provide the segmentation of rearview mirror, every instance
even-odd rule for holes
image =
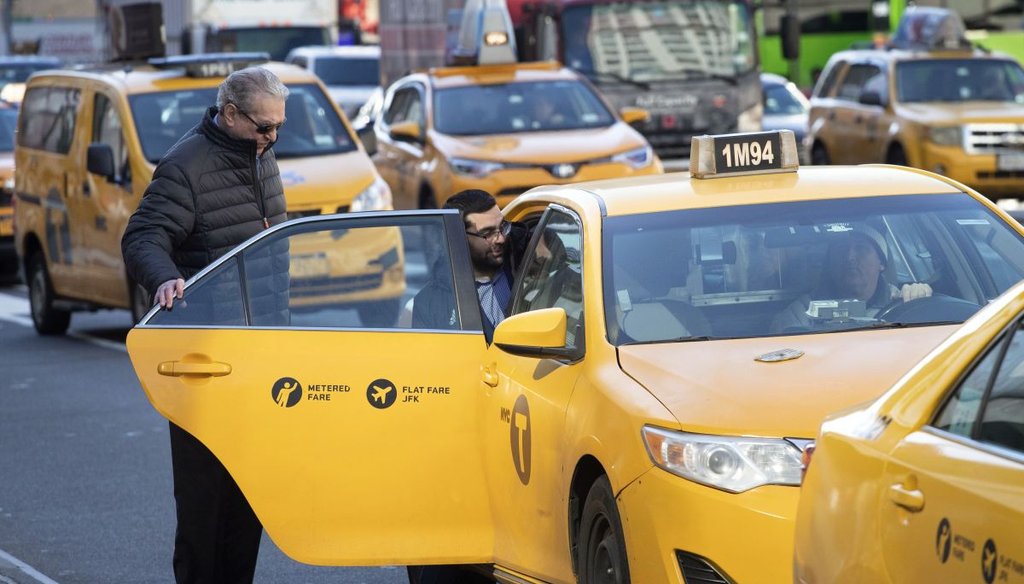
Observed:
[[[513,355],[540,358],[565,357],[571,355],[575,348],[565,346],[567,319],[565,310],[561,308],[547,308],[514,315],[504,320],[495,328],[493,342],[498,348]]]
[[[394,140],[402,140],[416,142],[422,142],[422,136],[418,122],[400,122],[391,126],[389,134]]]

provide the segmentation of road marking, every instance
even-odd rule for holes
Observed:
[[[30,315],[30,305],[27,299],[0,292],[0,320],[20,325],[32,329],[33,325]],[[127,353],[125,345],[109,340],[93,337],[87,334],[76,331],[69,331],[66,336],[79,340],[107,349]]]
[[[0,559],[8,562],[16,568],[28,576],[35,579],[40,584],[58,584],[56,581],[46,576],[35,569],[31,566],[23,562],[1,549],[0,550]],[[0,580],[7,580],[1,576],[0,575]]]

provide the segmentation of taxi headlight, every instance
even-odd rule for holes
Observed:
[[[759,102],[758,104],[740,113],[737,120],[737,132],[762,132],[763,105]]]
[[[365,189],[354,198],[349,209],[353,212],[390,209],[392,208],[392,194],[386,182],[378,176],[369,187]]]
[[[938,145],[949,146],[956,146],[962,143],[962,126],[946,126],[944,127],[935,127],[929,128],[927,134],[930,141]]]
[[[612,162],[621,163],[626,164],[633,168],[639,169],[648,166],[653,161],[653,152],[651,146],[645,146],[615,155],[611,157]]]
[[[3,189],[9,191],[13,192],[15,187],[15,182],[13,177],[8,177],[10,178],[5,179],[3,183]]]
[[[800,485],[801,479],[802,453],[796,446],[782,439],[754,438],[694,434],[644,426],[643,436],[650,457],[658,467],[689,480],[728,492],[739,493],[764,485],[772,484],[785,485]]]
[[[505,165],[499,162],[478,160],[463,158],[452,158],[448,161],[451,167],[457,174],[467,175],[479,178],[485,177],[495,171],[503,169]]]

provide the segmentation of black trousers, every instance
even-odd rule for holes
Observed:
[[[252,584],[263,527],[234,480],[216,457],[202,443],[180,427],[170,422],[170,440],[177,522],[173,560],[175,579],[178,584]]]

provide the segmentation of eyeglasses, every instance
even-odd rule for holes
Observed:
[[[480,232],[474,232],[466,231],[466,234],[472,236],[491,241],[496,240],[499,234],[504,237],[506,237],[510,234],[511,228],[510,222],[503,220],[497,228],[488,229]]]
[[[278,124],[260,124],[244,111],[236,105],[235,106],[237,111],[254,124],[256,132],[260,134],[265,135],[278,130],[284,125],[284,121]]]

